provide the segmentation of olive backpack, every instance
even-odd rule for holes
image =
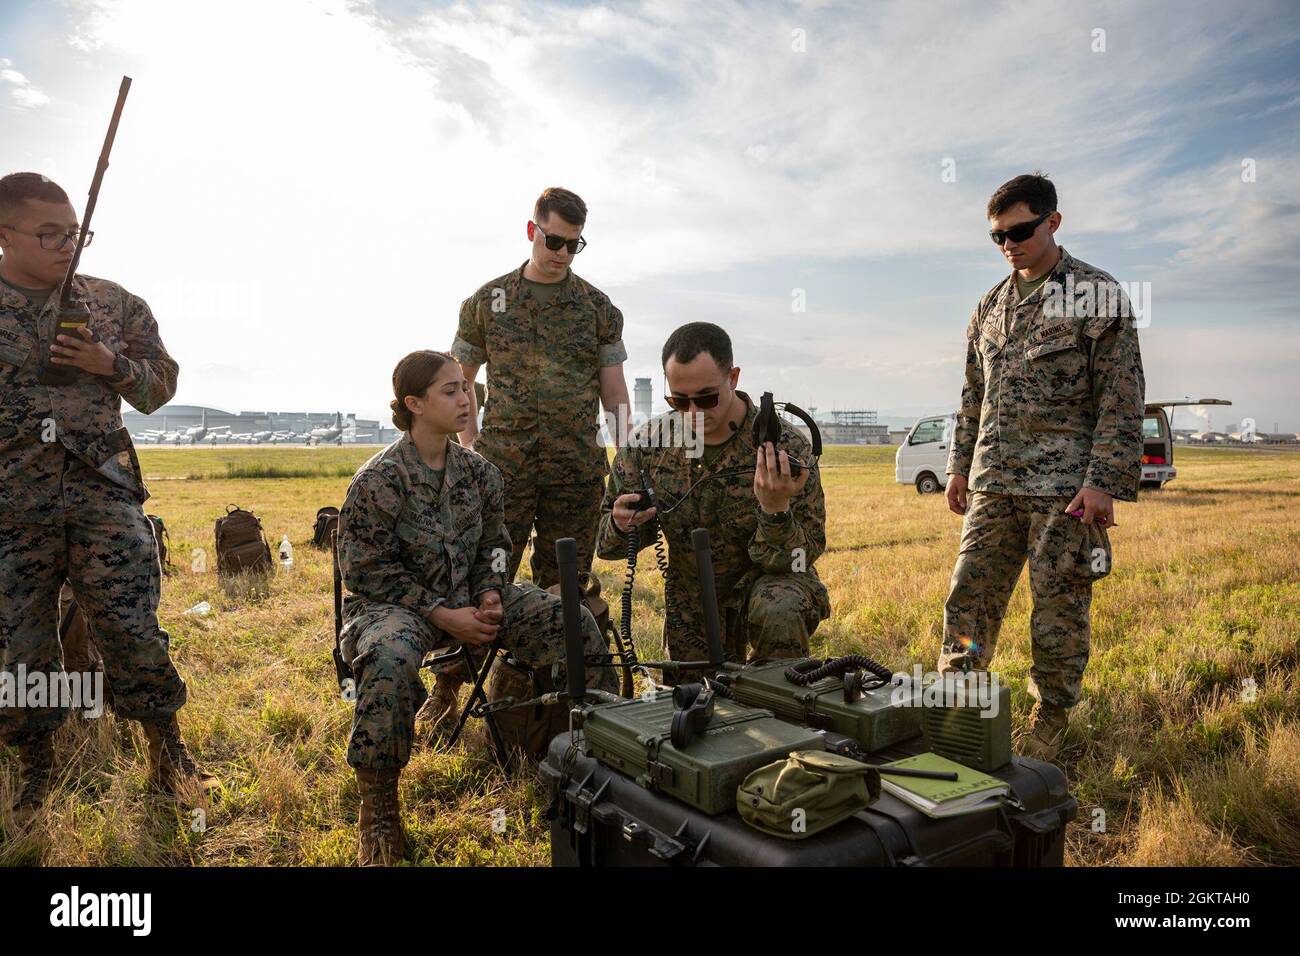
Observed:
[[[218,573],[222,575],[244,571],[269,573],[273,567],[270,549],[264,535],[260,520],[251,512],[229,504],[226,514],[217,519],[215,526],[216,547],[218,560]]]

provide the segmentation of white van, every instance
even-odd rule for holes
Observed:
[[[949,450],[956,423],[956,412],[945,416],[924,417],[914,424],[896,453],[896,483],[914,484],[919,494],[938,493],[945,487],[947,479],[945,472]]]

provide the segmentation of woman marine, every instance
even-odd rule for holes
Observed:
[[[428,694],[418,671],[426,653],[460,644],[484,648],[500,636],[502,646],[531,669],[546,667],[564,658],[561,600],[529,583],[507,583],[511,545],[503,518],[503,481],[495,465],[448,439],[465,427],[470,412],[469,387],[458,362],[448,353],[424,350],[406,355],[393,371],[393,423],[405,434],[359,468],[350,485],[339,521],[339,560],[346,592],[341,648],[355,678],[357,697],[347,756],[357,775],[360,797],[358,863],[389,865],[406,854],[398,798],[398,776],[410,757],[416,714]],[[607,650],[593,618],[584,606],[581,617],[588,656]],[[608,691],[617,689],[612,670],[595,669],[592,681]]]

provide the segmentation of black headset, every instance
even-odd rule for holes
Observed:
[[[763,392],[760,401],[760,407],[753,424],[753,439],[756,446],[761,447],[764,443],[771,442],[774,448],[779,450],[782,436],[782,426],[777,410],[779,405],[781,410],[800,419],[808,426],[811,438],[813,460],[819,458],[822,452],[822,440],[818,426],[810,414],[799,407],[788,402],[776,403],[771,392]],[[791,477],[798,477],[802,469],[802,464],[790,455]]]

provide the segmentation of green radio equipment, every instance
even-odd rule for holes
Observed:
[[[874,750],[832,729],[812,729],[731,697],[747,683],[751,701],[762,691],[787,711],[797,699],[812,717],[877,743],[903,731],[878,707],[861,703],[878,699],[890,675],[884,667],[859,656],[828,662],[792,661],[744,667],[724,664],[716,592],[706,530],[692,533],[709,661],[640,663],[687,678],[670,690],[653,686],[639,699],[629,700],[585,687],[587,666],[617,666],[599,659],[583,659],[576,544],[571,538],[557,542],[566,645],[567,690],[556,695],[570,702],[570,731],[554,738],[539,771],[547,792],[552,866],[1058,866],[1063,864],[1065,827],[1078,811],[1059,768],[1021,757],[993,772],[1006,786],[1006,794],[956,815],[939,817],[892,793],[869,787],[866,805],[831,824],[798,830],[801,803],[793,807],[790,833],[778,832],[784,817],[765,814],[762,827],[739,810],[742,800],[764,800],[768,786],[783,815],[791,787],[810,784],[774,774],[780,768],[837,765],[905,781],[907,776],[952,780],[956,774],[891,764],[924,751],[921,733]],[[893,716],[919,721],[926,708],[898,705]],[[903,679],[893,679],[899,703],[917,700]],[[808,799],[818,801],[822,792],[812,787]],[[995,698],[1008,714],[1005,696]]]
[[[571,744],[601,764],[629,777],[647,790],[664,793],[708,815],[734,810],[737,787],[755,770],[798,751],[824,749],[823,738],[817,731],[777,719],[770,711],[748,707],[719,696],[708,682],[680,684],[670,691],[656,690],[631,701],[586,688],[582,637],[580,629],[576,542],[564,538],[556,543],[565,626],[568,693],[571,704]],[[694,667],[678,664],[675,670],[719,671],[722,666],[722,646],[708,532],[697,528],[692,535],[700,578],[710,660]]]
[[[1000,769],[1011,762],[1011,690],[993,672],[977,671],[942,675],[931,692],[922,691],[922,697],[939,696],[939,700],[921,708],[923,733],[927,749],[973,768],[987,772]]]
[[[864,655],[850,655],[823,661],[811,659],[783,660],[742,666],[729,664],[717,680],[737,702],[770,710],[780,718],[853,739],[864,750],[871,753],[922,733],[922,712],[918,691],[907,682],[896,684],[889,669]]]

